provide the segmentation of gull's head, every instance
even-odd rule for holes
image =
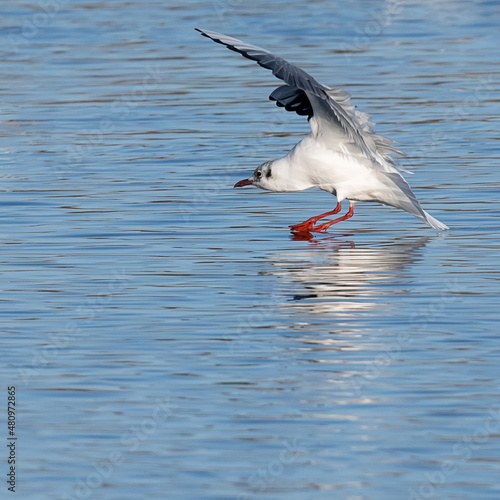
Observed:
[[[258,167],[256,169],[251,177],[247,179],[242,180],[238,182],[234,185],[235,188],[244,186],[248,185],[252,185],[266,190],[270,190],[274,191],[273,186],[274,181],[273,177],[272,166],[275,161],[266,161]]]

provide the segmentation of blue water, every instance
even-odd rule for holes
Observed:
[[[5,2],[1,18],[1,165],[2,387],[16,386],[17,418],[16,494],[21,499],[324,500],[500,499],[500,341],[498,299],[500,290],[499,169],[500,70],[498,52],[500,3],[492,1],[276,1],[215,0],[206,2],[55,0],[51,2]],[[224,32],[262,46],[302,66],[322,82],[350,90],[355,104],[378,122],[377,131],[396,140],[409,157],[401,163],[415,175],[405,175],[425,209],[452,228],[441,235],[402,211],[371,204],[357,204],[355,217],[310,240],[294,241],[286,227],[333,208],[335,199],[320,190],[281,194],[231,187],[262,162],[282,155],[309,130],[305,120],[275,107],[266,97],[280,83],[257,65],[197,34],[195,26]],[[6,416],[1,435],[8,439]]]

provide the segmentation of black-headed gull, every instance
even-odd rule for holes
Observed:
[[[352,217],[354,202],[377,202],[402,209],[417,217],[435,229],[444,230],[449,228],[423,210],[408,184],[397,169],[391,153],[405,155],[391,145],[391,139],[375,134],[368,114],[356,110],[350,101],[350,95],[339,88],[334,89],[319,83],[305,71],[266,50],[231,37],[211,31],[196,28],[201,34],[258,63],[286,83],[272,92],[269,98],[285,109],[307,117],[312,131],[283,158],[264,162],[256,169],[251,177],[238,182],[234,187],[250,185],[276,192],[291,192],[317,187],[337,196],[337,204],[334,210],[309,219],[302,223],[290,227],[293,232],[324,232],[333,224]],[[344,216],[316,226],[319,219],[338,213],[341,209],[341,202],[345,199],[349,200],[349,211]]]

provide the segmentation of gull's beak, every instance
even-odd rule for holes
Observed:
[[[250,179],[245,179],[238,182],[234,185],[234,188],[245,187],[243,186],[252,185],[253,183],[252,178],[248,178]]]

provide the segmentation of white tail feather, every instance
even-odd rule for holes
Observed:
[[[425,215],[425,219],[422,218],[426,223],[435,229],[440,230],[447,230],[450,228],[449,227],[439,221],[435,218],[433,217],[425,211],[423,211],[424,215]]]

